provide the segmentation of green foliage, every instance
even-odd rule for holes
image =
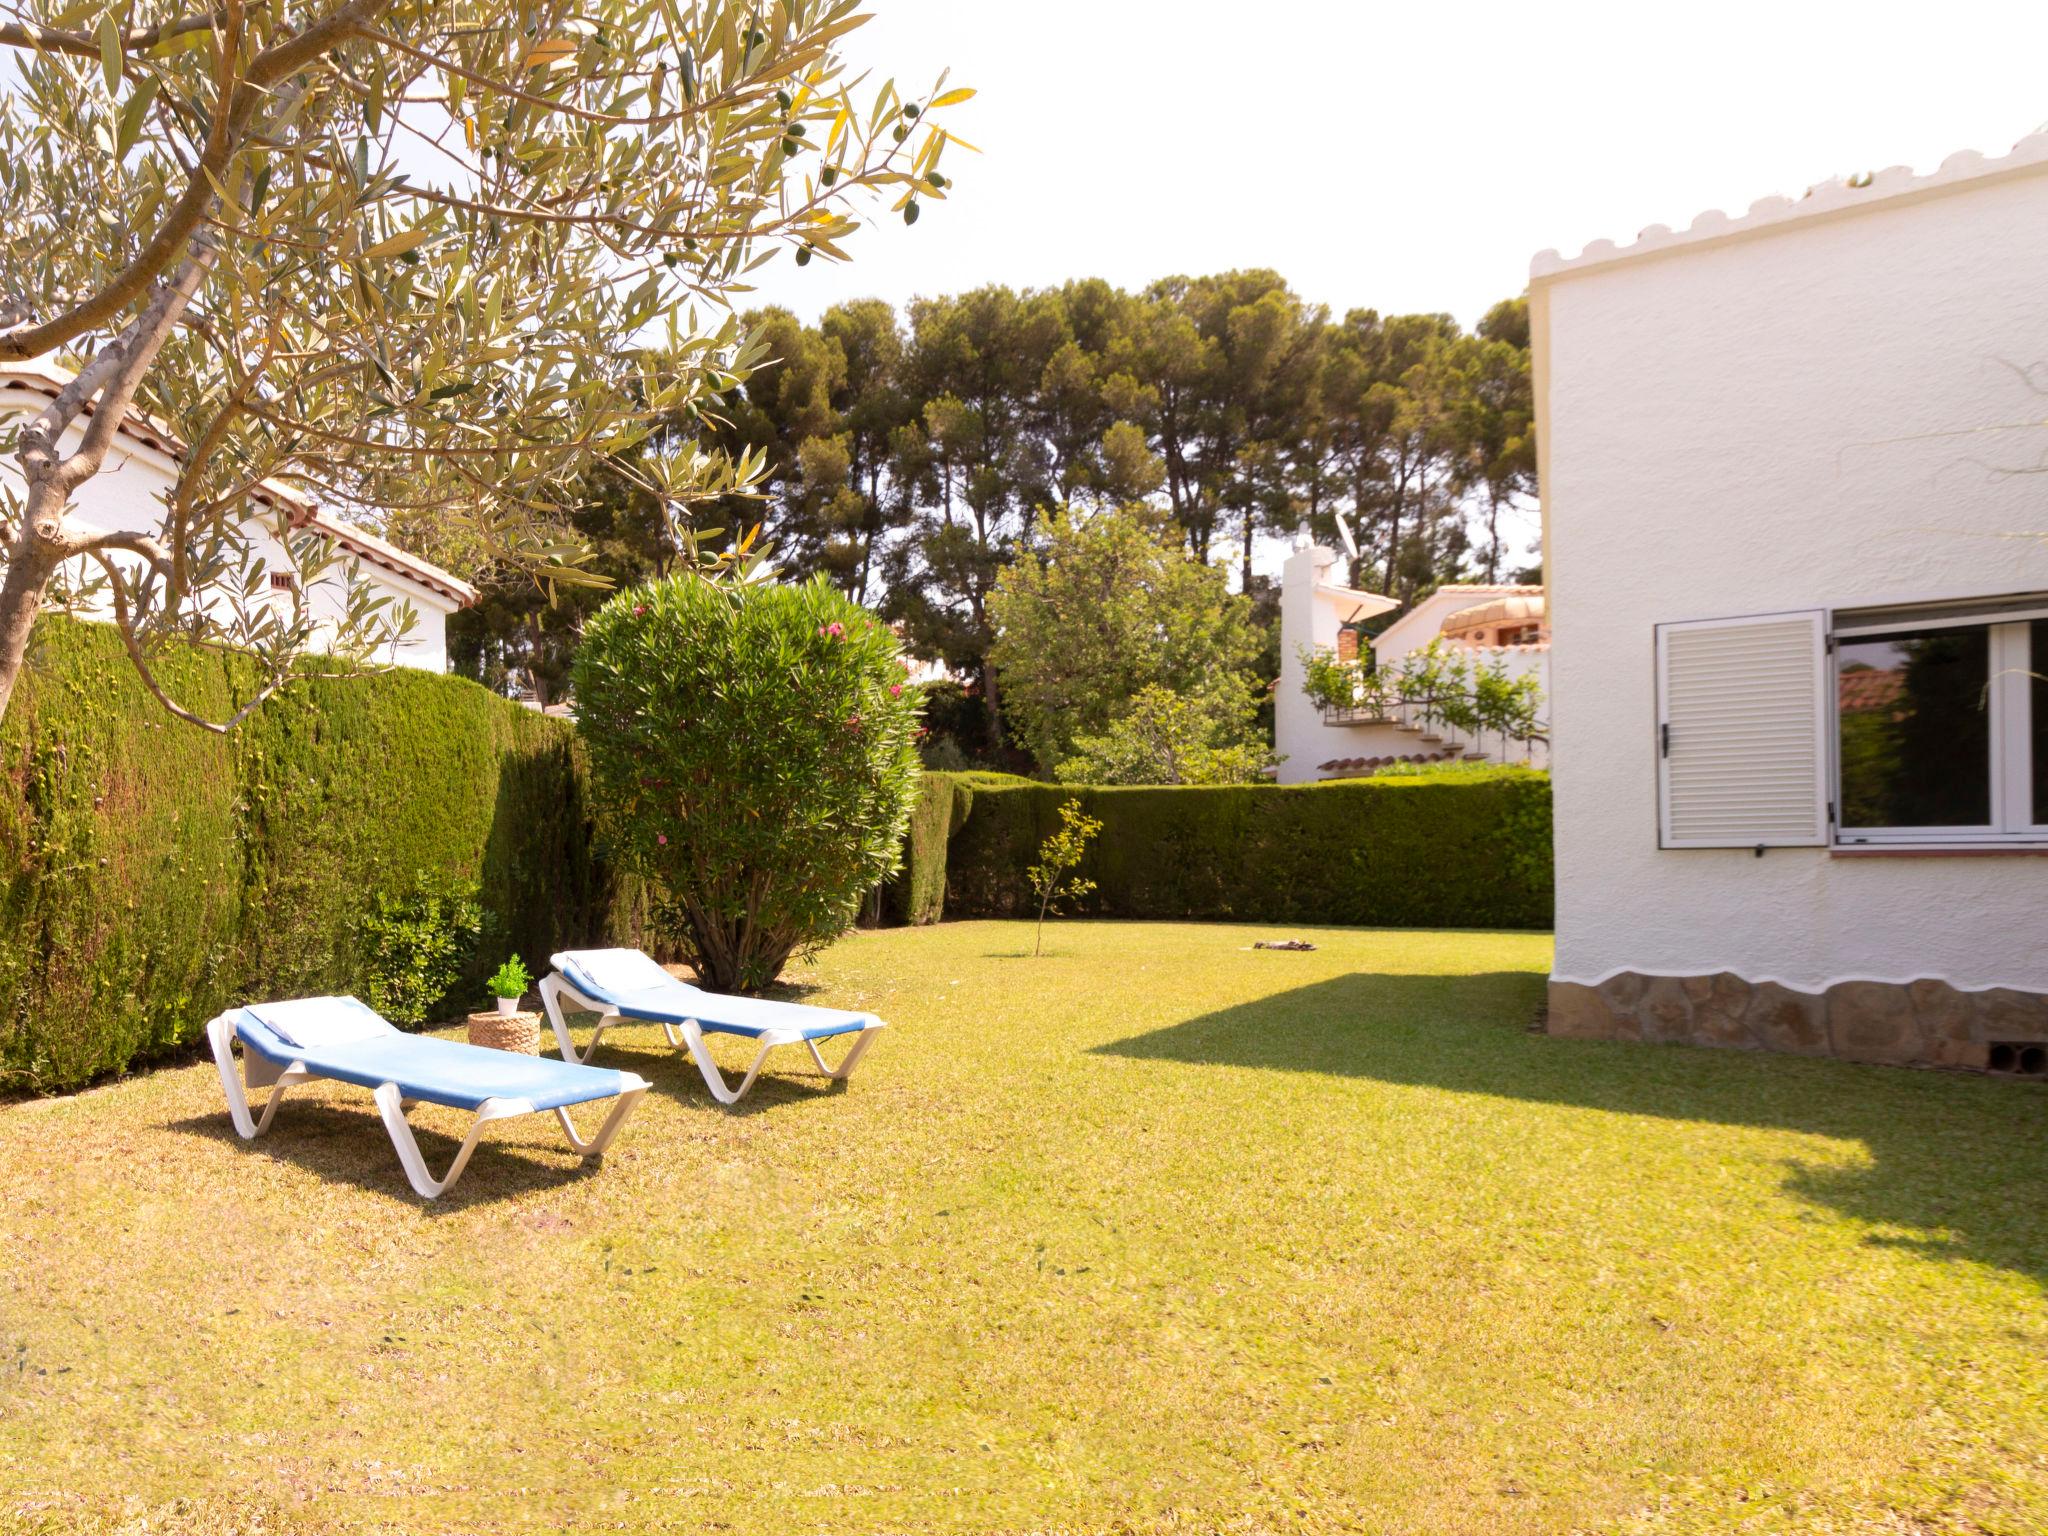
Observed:
[[[1393,761],[1379,768],[1347,776],[1352,778],[1448,780],[1454,782],[1467,782],[1496,773],[1501,765],[1490,762],[1469,762],[1454,759],[1443,761]]]
[[[484,909],[474,897],[433,885],[423,877],[418,888],[403,895],[376,892],[364,921],[361,948],[362,996],[375,1009],[396,1024],[415,1027],[443,1014],[443,1006],[462,972],[475,955],[484,927]]]
[[[523,997],[531,985],[533,978],[520,956],[515,953],[499,966],[488,979],[486,984],[491,996],[501,999],[517,999]]]
[[[255,999],[367,990],[381,900],[402,901],[422,889],[476,895],[501,941],[537,954],[606,936],[619,892],[595,860],[572,730],[458,680],[411,671],[300,683],[226,738],[171,722],[143,691],[111,627],[46,618],[0,736],[0,1086],[62,1090],[185,1045],[222,1008]],[[183,695],[231,712],[258,683],[254,667],[205,648],[167,646],[156,663]],[[454,986],[474,988],[481,978],[480,956],[465,954]]]
[[[1299,646],[1296,653],[1304,668],[1303,694],[1320,709],[1354,709],[1360,705],[1366,674],[1361,660],[1340,660],[1333,647],[1323,646]]]
[[[1034,955],[1042,953],[1043,924],[1047,915],[1057,912],[1056,902],[1083,898],[1095,890],[1094,881],[1074,873],[1084,858],[1089,845],[1102,829],[1102,823],[1084,812],[1078,799],[1068,799],[1059,806],[1060,826],[1039,846],[1038,861],[1025,872],[1037,901]]]
[[[1081,736],[1074,741],[1075,755],[1058,765],[1056,777],[1067,784],[1208,785],[1258,782],[1269,774],[1279,761],[1262,740],[1244,739],[1243,722],[1250,712],[1231,700],[1221,714],[1210,704],[1215,695],[1187,698],[1155,684],[1141,689],[1101,736]]]
[[[1082,914],[1131,918],[1193,918],[1377,925],[1548,928],[1552,921],[1550,782],[1546,773],[1497,767],[1450,777],[1389,777],[1300,785],[1080,789],[1081,809],[1103,822],[1103,832],[1079,868],[1098,888],[1077,907]],[[1030,916],[1038,896],[1026,872],[1075,790],[1015,784],[976,789],[968,818],[946,852],[946,912],[949,917]]]
[[[1304,694],[1321,709],[1359,710],[1425,725],[1441,724],[1469,736],[1494,733],[1506,740],[1524,743],[1547,739],[1541,685],[1533,672],[1511,675],[1501,657],[1433,641],[1396,662],[1367,670],[1362,661],[1341,661],[1326,647],[1301,647],[1298,653],[1305,667]]]
[[[752,0],[594,0],[575,9],[513,11],[487,0],[403,6],[359,0],[323,12],[235,6],[187,11],[173,0],[30,0],[0,31],[0,363],[71,353],[88,366],[17,447],[25,499],[0,486],[0,519],[27,576],[0,592],[18,615],[32,612],[57,560],[90,550],[92,530],[63,518],[69,494],[101,468],[92,438],[60,462],[55,446],[89,403],[107,421],[138,402],[189,444],[159,541],[124,540],[151,578],[105,564],[139,630],[194,628],[257,655],[280,677],[311,625],[270,637],[214,621],[225,604],[195,601],[217,550],[242,543],[249,487],[269,476],[394,519],[407,539],[465,551],[471,572],[506,563],[553,584],[593,581],[560,523],[589,464],[716,412],[769,346],[743,328],[729,301],[774,254],[843,261],[864,203],[909,210],[946,198],[947,112],[974,92],[855,75],[843,39],[870,18],[846,0],[761,7]],[[634,465],[654,500],[676,519],[692,500],[749,492],[762,459],[666,448]],[[0,713],[16,671],[19,626],[0,623]],[[419,145],[431,145],[436,176],[420,175]]]
[[[1032,553],[1001,573],[990,607],[1001,632],[992,653],[1013,723],[1043,769],[1056,770],[1083,751],[1083,739],[1110,737],[1140,691],[1152,686],[1187,702],[1176,711],[1169,702],[1154,711],[1175,717],[1169,734],[1189,745],[1225,750],[1251,743],[1257,698],[1251,669],[1261,648],[1246,598],[1228,593],[1224,571],[1186,560],[1161,515],[1140,505],[1086,513],[1071,508],[1047,513]],[[1133,753],[1105,744],[1089,755],[1118,767]],[[1158,752],[1137,752],[1152,762],[1147,777],[1158,774]],[[1159,719],[1145,725],[1157,737]]]
[[[1064,504],[1093,510],[1145,501],[1166,513],[1173,544],[1196,564],[1236,564],[1255,602],[1271,587],[1249,570],[1258,540],[1302,528],[1335,543],[1335,513],[1346,514],[1364,552],[1351,576],[1406,597],[1439,581],[1496,577],[1515,566],[1501,516],[1533,492],[1534,443],[1526,303],[1505,301],[1468,334],[1446,315],[1387,316],[1366,308],[1335,318],[1293,293],[1277,272],[1257,270],[1164,280],[1132,292],[1093,278],[1025,291],[994,285],[914,303],[902,317],[871,301],[828,311],[816,326],[774,309],[748,315],[775,355],[731,392],[709,430],[718,449],[762,461],[767,525],[779,555],[799,574],[818,572],[902,624],[907,645],[975,682],[977,713],[954,729],[934,716],[934,736],[954,735],[970,762],[1000,751],[1006,696],[989,686],[994,593],[1004,570],[1034,545],[1039,509]],[[730,527],[753,521],[755,503],[727,496],[710,515]],[[1264,680],[1277,672],[1277,647],[1257,664]]]
[[[648,878],[657,892],[665,929],[710,985],[725,990],[758,990],[772,982],[793,954],[825,942],[850,927],[862,896],[895,869],[917,788],[918,702],[889,629],[821,579],[797,586],[716,584],[687,574],[619,595],[591,620],[576,663],[575,684],[604,840],[621,867]]]
[[[883,912],[894,925],[928,925],[943,918],[947,844],[968,818],[976,782],[984,778],[1005,779],[1009,776],[926,772],[920,776],[918,794],[909,819],[901,867],[883,888]]]

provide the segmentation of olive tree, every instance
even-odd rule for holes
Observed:
[[[888,200],[906,222],[944,193],[942,112],[972,93],[938,84],[915,96],[850,80],[839,45],[863,19],[852,0],[217,0],[0,0],[0,364],[55,360],[73,374],[44,409],[0,432],[18,475],[0,497],[0,715],[59,570],[91,570],[147,679],[149,646],[171,632],[257,653],[267,693],[314,634],[306,608],[233,600],[253,585],[245,528],[252,488],[272,480],[375,523],[445,529],[481,561],[515,563],[545,583],[590,581],[555,530],[578,473],[625,450],[679,525],[695,499],[750,490],[763,465],[704,454],[694,428],[762,357],[729,305],[761,263],[787,249],[798,261],[841,260],[860,211]],[[131,408],[147,411],[186,445],[156,532],[104,532],[71,510]],[[351,599],[338,644],[364,645],[396,617]],[[320,566],[330,553],[285,527],[293,560]]]

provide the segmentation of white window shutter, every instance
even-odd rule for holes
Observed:
[[[1660,846],[1668,848],[1815,846],[1828,842],[1827,660],[1825,615],[1818,610],[1661,625],[1656,630]]]

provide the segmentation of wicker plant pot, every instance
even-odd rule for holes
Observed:
[[[470,1044],[531,1055],[539,1055],[541,1016],[536,1012],[520,1012],[505,1016],[492,1011],[485,1013],[471,1013],[467,1019],[467,1034]]]

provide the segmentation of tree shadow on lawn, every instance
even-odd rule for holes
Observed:
[[[2036,1085],[1957,1074],[1702,1047],[1560,1040],[1530,1030],[1544,980],[1526,971],[1463,975],[1353,974],[1307,985],[1094,1048],[1094,1053],[1143,1060],[1229,1065],[1352,1076],[1395,1084],[1686,1121],[1787,1130],[1863,1142],[1871,1162],[1855,1169],[1789,1162],[1786,1189],[1865,1223],[1910,1229],[1912,1236],[1869,1235],[1865,1242],[1981,1261],[2048,1283],[2048,1096]]]

